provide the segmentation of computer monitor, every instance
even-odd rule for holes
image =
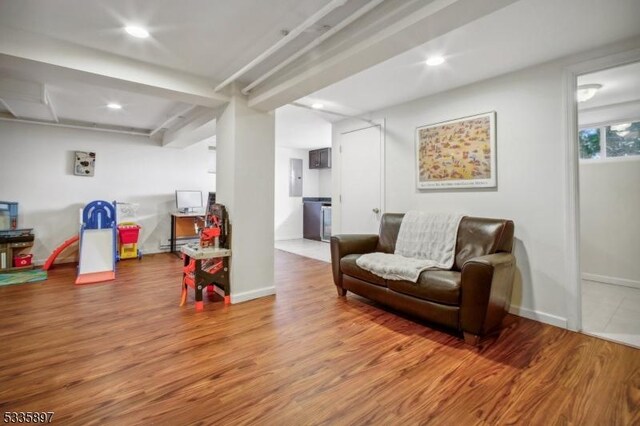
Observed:
[[[203,206],[202,191],[190,190],[176,190],[176,206],[179,211],[184,212],[192,211],[195,209],[201,209]]]

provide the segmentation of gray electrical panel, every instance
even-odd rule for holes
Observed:
[[[290,161],[290,168],[289,191],[289,197],[302,197],[303,191],[303,163],[302,159],[296,159],[292,158]]]

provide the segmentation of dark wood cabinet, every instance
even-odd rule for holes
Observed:
[[[331,168],[331,148],[328,148],[320,150],[320,168]]]
[[[331,148],[323,148],[325,149],[311,150],[309,152],[309,169],[318,169],[331,168]]]
[[[303,205],[303,237],[306,239],[311,239],[319,241],[321,240],[321,224],[322,204],[317,202],[305,202]]]
[[[320,168],[320,151],[318,150],[312,150],[310,151],[309,152],[309,169],[315,169]]]

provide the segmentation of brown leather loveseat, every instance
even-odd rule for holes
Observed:
[[[355,260],[362,254],[376,252],[393,253],[399,230],[404,214],[384,214],[381,221],[379,235],[336,235],[331,238],[331,255],[334,281],[339,295],[344,296],[349,291],[422,319],[462,331],[466,342],[476,345],[482,336],[498,329],[509,308],[515,270],[515,259],[512,255],[514,224],[511,220],[463,217],[458,230],[455,261],[452,270],[428,270],[423,272],[416,283],[394,280],[386,280],[359,267]]]

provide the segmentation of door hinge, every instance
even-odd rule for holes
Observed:
[[[342,146],[340,146],[339,149],[339,153],[342,153]]]
[[[342,197],[343,196],[339,195],[339,202],[342,202]]]

